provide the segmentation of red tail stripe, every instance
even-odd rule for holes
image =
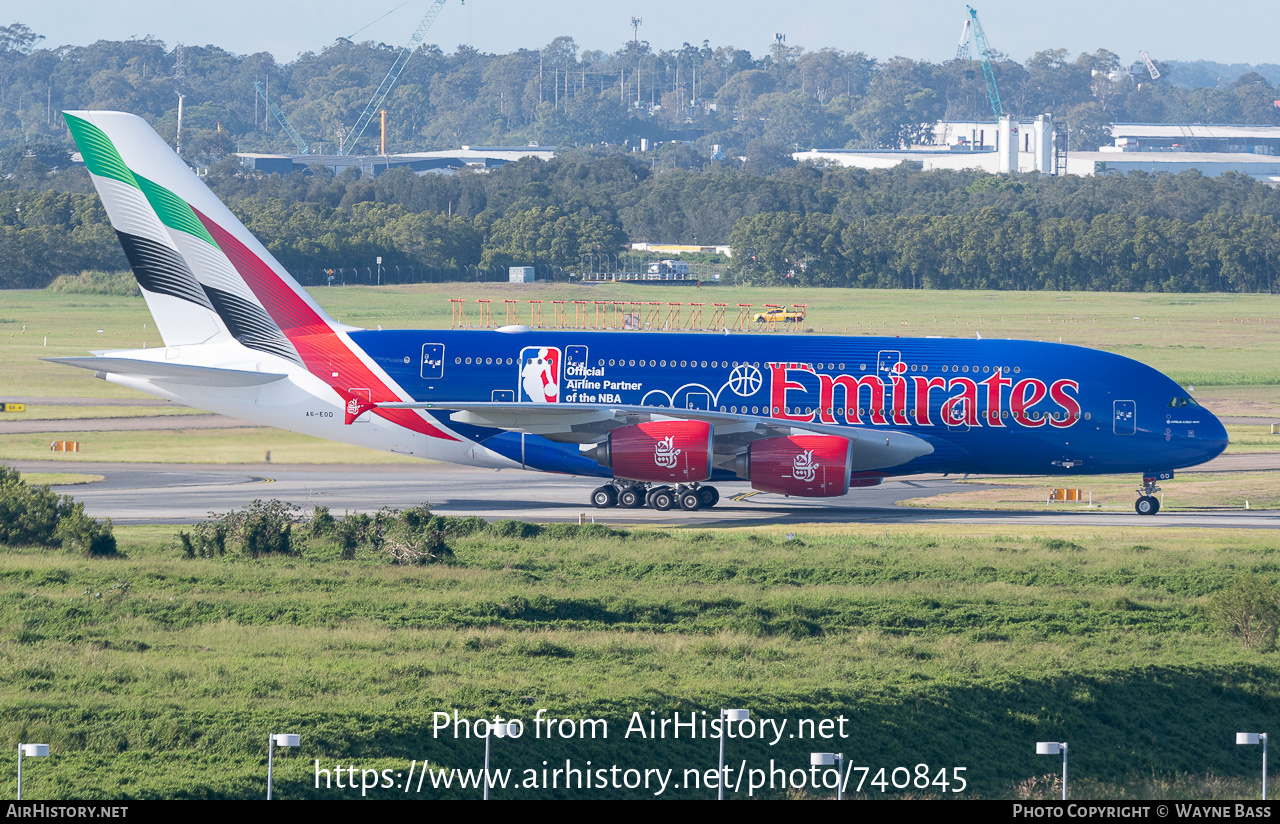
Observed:
[[[263,261],[240,241],[198,210],[193,210],[220,248],[298,352],[309,371],[329,384],[342,395],[344,391],[333,383],[332,374],[336,371],[345,385],[370,388],[373,403],[403,401],[367,367],[336,334],[324,319]],[[457,440],[410,410],[378,410],[376,414],[410,430],[446,440]]]

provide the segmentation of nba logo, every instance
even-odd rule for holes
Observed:
[[[526,347],[521,351],[520,362],[520,402],[555,403],[560,402],[561,350],[553,347]]]

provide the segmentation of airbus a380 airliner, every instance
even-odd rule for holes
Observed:
[[[120,112],[75,111],[66,118],[166,346],[50,360],[92,370],[101,378],[184,404],[318,437],[454,463],[564,473],[601,479],[590,500],[596,505],[695,510],[718,502],[714,481],[745,480],[758,490],[792,496],[835,497],[890,476],[928,472],[1068,475],[1141,472],[1137,512],[1156,514],[1158,482],[1221,453],[1228,442],[1223,425],[1173,381],[1148,366],[1113,354],[1067,345],[1005,340],[545,331],[510,326],[494,331],[364,330],[332,320],[141,118]]]

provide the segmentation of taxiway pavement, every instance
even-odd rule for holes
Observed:
[[[1089,510],[1070,504],[1045,512],[1006,512],[903,507],[898,502],[975,488],[953,477],[921,476],[889,481],[877,487],[860,488],[839,499],[800,499],[753,492],[746,483],[717,484],[722,497],[716,508],[693,512],[619,508],[595,509],[587,499],[597,480],[515,470],[490,470],[435,463],[379,465],[236,465],[136,464],[48,461],[10,462],[22,472],[71,471],[103,475],[103,482],[57,488],[84,502],[87,514],[121,523],[189,523],[248,504],[255,499],[279,499],[309,510],[315,506],[328,506],[333,513],[371,512],[385,506],[401,509],[428,502],[437,514],[541,521],[576,521],[581,518],[616,524],[728,525],[865,522],[892,524],[1017,524],[1027,526],[1096,526],[1280,528],[1280,511],[1252,510],[1165,511],[1156,516],[1139,516],[1130,510]],[[1280,456],[1231,455],[1205,466],[1212,472],[1278,468]]]

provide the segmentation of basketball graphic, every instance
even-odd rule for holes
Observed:
[[[753,395],[760,389],[762,382],[762,376],[760,370],[755,366],[744,363],[734,368],[730,375],[728,383],[730,389],[737,395],[741,397],[747,397]]]

